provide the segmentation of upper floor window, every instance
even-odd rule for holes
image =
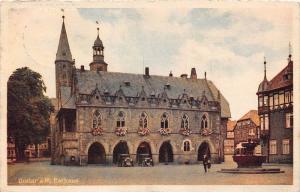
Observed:
[[[184,141],[184,151],[190,151],[190,141]]]
[[[270,95],[269,98],[269,106],[272,111],[274,104],[273,98],[273,95]]]
[[[259,107],[262,107],[263,105],[263,96],[259,96],[259,100],[258,98],[259,102]]]
[[[125,116],[124,111],[123,113],[122,111],[118,113],[117,122],[117,127],[125,127]]]
[[[249,136],[255,136],[255,132],[254,129],[249,129],[249,134],[248,132]]]
[[[163,113],[162,117],[161,118],[161,128],[168,128],[169,126],[167,125],[169,125],[168,121],[168,117],[167,113]]]
[[[97,110],[96,110],[93,115],[93,126],[92,124],[93,128],[100,128],[102,125],[102,121],[100,112]]]
[[[268,96],[266,95],[265,94],[263,104],[264,106],[268,106]]]
[[[201,129],[208,128],[208,120],[206,115],[203,115],[201,121]]]
[[[286,128],[292,128],[293,126],[293,113],[286,113]]]
[[[282,90],[279,95],[279,103],[282,107],[284,103],[284,93]]]
[[[279,98],[278,94],[274,94],[274,108],[277,108],[279,103],[279,101],[278,98],[279,100],[278,96]]]
[[[144,111],[140,116],[139,123],[139,127],[142,128],[147,128],[148,126],[148,122],[147,115]]]
[[[285,92],[285,103],[288,104],[290,103],[290,92]]]
[[[265,114],[264,119],[264,126],[265,130],[269,130],[269,118],[268,114]]]
[[[185,113],[182,117],[181,124],[181,128],[184,129],[188,129],[189,127],[189,119],[187,115]]]
[[[277,154],[277,144],[276,140],[270,140],[270,149],[269,153],[272,154]]]

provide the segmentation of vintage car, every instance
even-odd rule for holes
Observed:
[[[130,157],[130,155],[128,154],[120,154],[118,160],[118,166],[121,167],[132,167],[134,166],[133,161]]]
[[[154,166],[153,160],[150,154],[139,154],[139,161],[138,159],[139,165],[144,166]]]

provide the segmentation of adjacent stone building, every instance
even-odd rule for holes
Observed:
[[[258,112],[260,119],[261,134],[262,144],[262,153],[267,156],[267,161],[277,163],[293,163],[293,65],[292,56],[290,53],[288,59],[288,64],[270,81],[267,80],[266,73],[266,60],[264,63],[265,68],[264,71],[264,80],[260,83],[257,94],[258,98]]]
[[[104,60],[104,46],[99,36],[99,32],[92,48],[93,56],[89,71],[83,67],[76,69],[69,45],[64,21],[63,21],[55,63],[56,77],[56,100],[57,110],[52,119],[52,164],[73,164],[77,165],[98,164],[116,164],[120,154],[129,154],[135,163],[139,161],[140,155],[145,154],[152,156],[154,163],[196,163],[202,160],[203,154],[208,154],[214,163],[222,162],[224,158],[223,144],[226,134],[227,119],[231,116],[228,102],[212,82],[205,77],[201,79],[197,77],[196,69],[192,68],[190,78],[186,74],[176,78],[171,74],[167,76],[152,75],[147,67],[144,74],[134,74],[108,71],[108,65]]]

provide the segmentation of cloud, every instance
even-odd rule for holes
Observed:
[[[268,75],[269,79],[281,70],[286,64],[288,42],[292,39],[293,26],[292,22],[293,12],[290,7],[278,7],[219,9],[164,8],[114,9],[77,9],[73,7],[65,8],[67,33],[73,57],[76,61],[76,66],[84,65],[89,69],[89,64],[92,60],[92,46],[97,34],[95,21],[100,19],[100,35],[105,47],[105,59],[108,64],[109,71],[118,71],[136,73],[142,73],[144,66],[150,66],[150,74],[167,75],[171,69],[174,75],[178,76],[182,73],[190,73],[191,67],[197,67],[198,77],[203,78],[205,70],[209,79],[213,81],[229,101],[233,117],[237,119],[249,110],[257,108],[257,99],[255,94],[259,83],[263,77],[263,57],[267,55],[268,67]],[[6,37],[3,49],[5,67],[2,66],[3,79],[7,80],[10,74],[17,68],[27,66],[41,74],[48,88],[47,94],[51,97],[55,96],[55,89],[54,62],[62,23],[60,8],[53,6],[40,6],[33,8],[26,8],[16,7],[8,11],[8,22],[3,31]]]

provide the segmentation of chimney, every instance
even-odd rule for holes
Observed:
[[[192,67],[191,72],[190,78],[193,79],[197,79],[197,75],[196,70],[197,69],[193,68]]]
[[[85,71],[84,66],[85,65],[81,65],[80,71],[83,72]]]
[[[149,76],[149,67],[145,67],[145,75],[148,76]]]
[[[187,74],[181,74],[182,75],[179,77],[184,78],[186,79],[188,76]]]

